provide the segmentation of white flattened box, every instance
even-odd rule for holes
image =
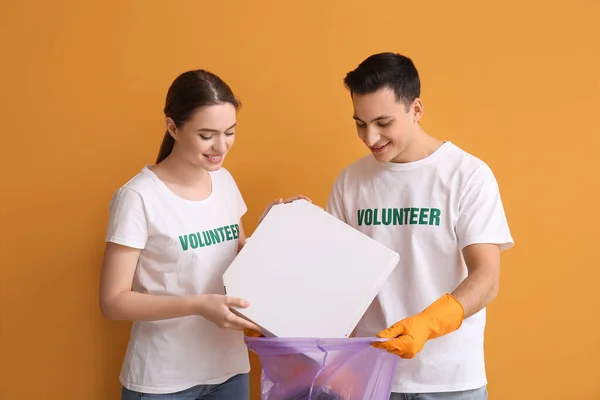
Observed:
[[[223,276],[227,296],[238,297],[250,302],[250,308],[234,308],[234,312],[260,326],[266,336],[289,337],[341,338],[349,336],[399,261],[399,254],[341,221],[320,208],[305,200],[300,200],[289,203],[276,205],[271,209]]]

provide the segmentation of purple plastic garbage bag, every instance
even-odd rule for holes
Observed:
[[[257,354],[262,365],[261,390],[263,400],[389,400],[392,382],[398,361],[398,357],[384,350],[374,348],[370,344],[381,339],[369,338],[316,339],[312,338],[263,338],[245,337],[248,348]]]

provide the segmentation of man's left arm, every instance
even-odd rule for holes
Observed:
[[[474,172],[459,204],[459,216],[456,228],[459,249],[461,249],[468,273],[466,278],[450,293],[445,293],[418,314],[403,319],[377,335],[377,337],[391,339],[384,342],[375,342],[373,346],[385,349],[404,358],[411,358],[421,351],[427,341],[453,332],[459,329],[465,319],[470,317],[488,305],[496,296],[498,292],[500,267],[500,251],[512,247],[513,242],[506,219],[496,179],[487,165],[483,165]]]
[[[468,318],[481,310],[489,304],[496,298],[499,288],[500,266],[500,245],[496,244],[472,244],[463,249],[463,255],[468,271],[468,277],[451,293],[462,306],[464,310],[464,314],[463,318]]]

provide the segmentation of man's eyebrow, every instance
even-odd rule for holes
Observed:
[[[375,122],[380,120],[392,118],[392,116],[385,115],[381,115],[371,120],[370,122]],[[357,121],[363,122],[365,121],[363,121],[355,115],[354,114],[353,119]]]

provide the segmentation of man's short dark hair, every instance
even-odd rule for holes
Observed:
[[[351,93],[364,94],[372,93],[382,88],[387,88],[394,91],[398,101],[404,102],[408,107],[416,98],[420,97],[420,80],[418,72],[412,60],[405,56],[399,54],[388,52],[372,55],[359,64],[355,70],[348,72],[344,80],[344,83]]]

